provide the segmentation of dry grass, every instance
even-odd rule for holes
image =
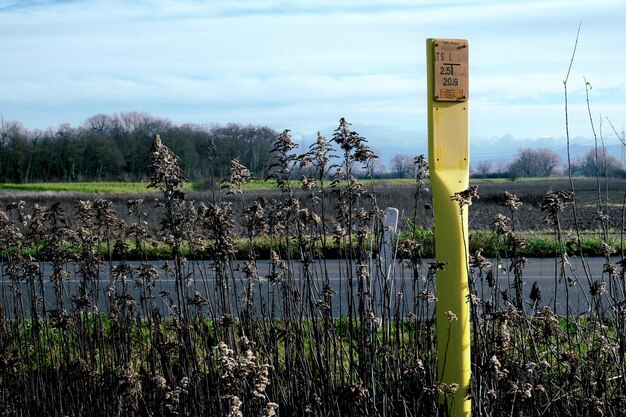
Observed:
[[[384,198],[367,182],[358,181],[353,174],[374,157],[364,141],[343,119],[332,140],[322,138],[300,155],[286,130],[275,143],[272,176],[279,188],[273,193],[249,197],[242,185],[249,179],[237,168],[223,184],[236,193],[226,198],[225,190],[202,202],[194,199],[172,153],[156,139],[149,156],[150,184],[159,191],[158,201],[128,200],[123,207],[104,199],[41,203],[8,203],[0,212],[0,249],[3,281],[0,326],[0,405],[6,415],[25,416],[195,416],[206,415],[243,416],[428,416],[443,414],[437,399],[452,389],[437,382],[437,343],[433,317],[437,265],[423,262],[424,237],[415,231],[393,254],[410,268],[390,277],[380,255]],[[626,316],[624,260],[606,246],[604,271],[587,271],[577,280],[587,285],[587,315],[555,315],[556,305],[546,305],[537,289],[523,287],[526,237],[519,233],[520,215],[527,203],[509,195],[489,224],[506,246],[495,255],[508,260],[510,285],[499,279],[502,272],[480,253],[473,254],[469,267],[472,292],[472,395],[474,415],[497,416],[626,416]],[[565,192],[553,191],[541,197],[537,213],[556,242],[565,239],[561,221],[573,204]],[[417,159],[419,175],[408,194],[404,218],[431,225],[424,159]],[[555,270],[550,272],[561,304],[569,306],[568,256],[581,251],[576,242],[564,243]],[[339,294],[332,287],[322,249],[342,242]],[[147,262],[147,244],[156,239],[171,247],[172,259],[164,264]],[[260,260],[253,241],[259,236],[268,236],[269,260]],[[189,255],[202,252],[212,267],[212,281]],[[128,261],[128,241],[135,242],[141,261],[134,267]],[[236,260],[234,245],[239,238],[250,242],[243,259]],[[174,279],[174,291],[160,292],[160,280]],[[297,190],[291,180],[306,168]],[[601,217],[600,235],[609,229]],[[104,257],[96,248],[107,247]]]

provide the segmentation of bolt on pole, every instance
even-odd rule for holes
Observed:
[[[468,221],[467,206],[461,207],[452,198],[453,194],[466,190],[469,185],[469,46],[468,40],[454,39],[427,39],[427,82],[429,167],[433,200],[435,228],[435,258],[445,266],[436,272],[438,363],[438,381],[443,384],[440,402],[444,414],[456,417],[471,415],[471,402],[468,397],[471,368],[470,343],[470,316],[468,276]]]

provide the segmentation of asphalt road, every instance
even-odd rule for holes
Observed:
[[[351,298],[354,311],[358,311],[360,303],[358,280],[353,278],[351,287],[347,278],[349,269],[356,277],[356,267],[343,261],[329,260],[324,264],[320,262],[312,263],[308,281],[299,262],[292,262],[277,283],[271,284],[269,261],[257,261],[258,280],[252,281],[253,294],[252,299],[258,314],[280,316],[284,308],[311,308],[319,315],[326,306],[318,301],[330,301],[321,294],[325,275],[334,295],[328,307],[334,316],[347,315]],[[607,279],[602,273],[604,260],[600,258],[588,258],[584,268],[580,258],[571,258],[562,276],[559,260],[531,258],[523,270],[522,289],[525,309],[529,314],[533,308],[548,306],[556,310],[558,314],[565,314],[569,304],[569,314],[585,314],[595,305],[590,293],[590,284],[597,280]],[[412,313],[422,316],[432,315],[435,301],[428,301],[428,292],[435,293],[434,281],[428,279],[428,261],[416,272],[398,263],[388,281],[371,265],[371,279],[363,281],[364,309],[380,317],[384,311],[405,316]],[[99,279],[87,285],[91,300],[103,313],[111,310],[113,300],[125,293],[124,308],[131,308],[143,316],[156,307],[163,315],[169,315],[178,305],[175,279],[162,270],[163,262],[155,262],[154,266],[159,270],[160,276],[154,283],[152,305],[148,303],[145,283],[137,281],[138,262],[130,262],[131,269],[125,284],[121,279],[113,280],[108,267],[102,269]],[[22,280],[12,283],[3,264],[0,292],[5,317],[12,318],[17,313],[29,315],[33,299],[38,297],[39,309],[53,310],[62,309],[70,312],[77,305],[76,298],[80,293],[79,289],[83,281],[76,265],[65,265],[69,273],[58,293],[50,281],[51,266],[43,263],[43,286],[37,281]],[[235,264],[227,274],[227,290],[224,294],[219,288],[225,288],[224,281],[217,278],[210,262],[189,262],[184,268],[185,283],[182,287],[189,300],[193,298],[196,290],[201,298],[208,300],[208,304],[190,311],[204,315],[219,315],[226,310],[237,316],[237,306],[241,307],[248,281],[245,277],[243,263]],[[497,287],[490,287],[485,275],[472,274],[477,296],[484,301],[489,300],[502,308],[507,296],[512,298],[515,293],[513,276],[507,263],[491,267]],[[603,311],[610,312],[610,296],[624,301],[623,287],[615,289],[605,282],[606,293],[601,297]],[[530,299],[531,289],[535,281],[541,293],[541,299],[535,307]],[[283,296],[287,290],[292,296],[293,304],[285,305]],[[435,294],[440,298],[446,294]]]

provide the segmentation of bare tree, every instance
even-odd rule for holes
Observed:
[[[16,182],[20,183],[28,181],[31,168],[31,150],[32,146],[29,137],[29,132],[20,122],[12,121],[7,122],[3,120],[1,125],[0,134],[2,146],[2,156],[3,160],[0,167],[6,177],[12,182]]]
[[[577,160],[572,166],[572,171],[573,175],[577,175],[593,177],[597,175],[601,177],[620,177],[626,174],[623,164],[616,158],[606,153],[606,148],[598,149],[597,159],[595,149],[591,149],[582,157]]]
[[[415,167],[413,163],[413,159],[411,156],[404,154],[396,154],[391,160],[391,164],[390,171],[393,175],[399,178],[410,178],[414,177],[415,173]]]
[[[226,173],[230,165],[230,160],[237,159],[258,177],[264,177],[271,163],[271,152],[274,142],[278,136],[278,132],[271,128],[263,126],[247,125],[245,126],[234,123],[230,123],[224,126],[218,125],[212,126],[209,132],[209,139],[215,144],[215,150],[216,172],[213,174],[223,177]]]
[[[510,177],[514,178],[523,177],[537,177],[550,176],[553,172],[560,162],[560,157],[548,148],[540,148],[536,149],[530,148],[519,149],[517,158],[509,166],[508,172]]]
[[[484,177],[488,175],[488,174],[492,172],[492,163],[489,161],[480,161],[474,168],[474,172],[479,176]]]

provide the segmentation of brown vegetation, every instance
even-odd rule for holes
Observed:
[[[455,388],[437,382],[437,343],[432,312],[435,295],[436,270],[444,265],[422,260],[424,242],[414,227],[394,255],[408,265],[411,277],[390,276],[377,252],[382,240],[382,207],[398,205],[411,222],[430,226],[431,212],[424,158],[416,158],[416,182],[412,188],[373,187],[354,178],[355,170],[375,157],[362,139],[343,118],[331,142],[320,136],[311,149],[299,155],[287,130],[274,142],[272,174],[280,189],[265,195],[247,195],[239,186],[250,177],[239,166],[224,183],[230,197],[217,192],[209,198],[181,189],[185,179],[177,157],[156,138],[149,155],[151,185],[160,191],[158,201],[61,198],[57,201],[4,202],[0,214],[0,250],[3,284],[0,317],[0,407],[7,415],[26,416],[193,416],[208,415],[241,416],[430,416],[442,413],[437,400]],[[546,190],[522,193],[525,183],[506,183],[512,193],[504,194],[499,184],[479,184],[480,199],[472,205],[472,225],[491,229],[506,245],[493,262],[476,251],[469,262],[472,317],[472,400],[475,415],[561,416],[566,415],[615,416],[626,415],[625,259],[615,262],[614,250],[606,244],[604,271],[585,271],[574,284],[588,286],[585,316],[570,314],[568,257],[581,253],[575,240],[562,247],[551,273],[566,314],[558,317],[555,304],[545,304],[538,287],[525,288],[522,225],[541,223],[557,242],[564,239],[564,223],[575,203],[585,208],[585,197],[549,183]],[[172,247],[173,260],[157,265],[147,262],[144,250],[154,237]],[[597,200],[593,207],[600,234],[606,236],[610,225],[625,226],[604,209],[613,207],[608,198]],[[331,278],[319,248],[341,241],[341,276]],[[192,255],[203,249],[216,283],[211,287]],[[267,235],[272,256],[260,261],[251,238]],[[241,267],[235,267],[234,238],[251,239]],[[296,190],[288,180],[301,167],[312,168]],[[338,305],[330,279],[339,279],[346,305]],[[134,268],[127,262],[131,240],[142,261]],[[160,280],[174,279],[173,292],[158,291]],[[332,159],[332,143],[340,147],[341,159]],[[95,249],[102,244],[109,248],[104,257]],[[510,268],[504,272],[498,265],[505,258]]]

